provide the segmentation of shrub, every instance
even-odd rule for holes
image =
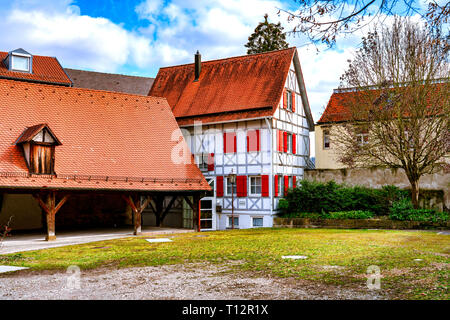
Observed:
[[[429,209],[414,209],[413,205],[410,199],[406,198],[403,198],[393,203],[391,210],[390,208],[389,218],[393,220],[400,220],[417,221],[440,222],[444,222],[449,220],[449,214],[446,212],[440,212],[435,210]]]
[[[369,211],[376,215],[387,215],[393,202],[408,193],[394,186],[387,186],[381,189],[372,189],[360,186],[351,187],[339,185],[332,181],[325,183],[314,182],[302,180],[299,187],[293,189],[289,189],[284,201],[279,207],[280,216],[285,216],[292,213],[307,212],[314,212],[318,213],[325,212],[356,211]]]

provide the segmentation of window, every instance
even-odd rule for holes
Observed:
[[[234,217],[234,227],[238,227],[239,225],[239,217]],[[232,221],[233,221],[231,216],[228,216],[228,226],[231,227],[232,227],[233,223]]]
[[[31,144],[31,166],[30,168],[32,173],[39,174],[54,174],[54,146],[49,145]]]
[[[328,130],[323,130],[323,148],[325,149],[329,149],[330,147],[330,131]]]
[[[281,198],[283,195],[284,190],[283,187],[283,176],[278,176],[278,194]]]
[[[261,196],[261,177],[259,176],[251,176],[250,179],[250,191],[249,195],[252,196]]]
[[[293,145],[292,141],[293,135],[291,133],[287,133],[287,151],[288,153],[292,153],[293,151]]]
[[[406,129],[404,133],[405,141],[406,142],[407,142],[409,146],[409,151],[413,151],[414,149],[414,140],[412,134],[410,134]]]
[[[30,72],[30,57],[20,56],[16,55],[12,55],[11,60],[12,58],[12,62],[11,69],[17,71]]]
[[[368,133],[368,128],[364,127],[360,127],[356,128],[356,141],[359,146],[362,146],[368,143],[369,134]]]
[[[293,93],[290,91],[286,91],[287,93],[287,109],[291,111],[293,110],[293,101],[292,97]]]
[[[356,133],[356,138],[358,145],[362,146],[368,143],[368,133],[358,133],[357,135]]]
[[[55,174],[54,170],[55,160],[55,147],[62,144],[61,143],[46,124],[41,124],[26,128],[16,142],[16,145],[21,146],[30,173],[35,174],[46,174],[51,175]]]
[[[223,138],[224,148],[224,153],[236,153],[237,147],[237,141],[236,132],[226,132],[223,134],[224,140]]]
[[[208,154],[206,153],[201,153],[196,155],[196,163],[200,170],[203,171],[207,171],[208,169]]]
[[[263,218],[261,217],[254,217],[252,220],[252,226],[255,227],[263,227]]]
[[[236,182],[233,186],[231,183],[229,178],[227,176],[226,183],[226,191],[227,195],[232,195],[232,186],[233,188],[233,192],[236,196],[236,190],[237,186],[236,188]]]

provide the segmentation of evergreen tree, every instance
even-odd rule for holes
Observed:
[[[260,23],[259,23],[254,32],[248,39],[248,43],[244,46],[248,48],[247,54],[261,53],[275,50],[286,49],[290,45],[285,41],[286,37],[280,22],[278,24],[270,23],[268,21],[268,16],[266,13],[264,17],[265,21]]]

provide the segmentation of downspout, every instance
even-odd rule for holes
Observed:
[[[269,118],[264,118],[269,129],[270,135],[270,160],[271,158],[270,165],[270,177],[269,181],[272,181],[270,189],[271,191],[271,205],[270,212],[271,216],[273,216],[274,196],[273,186],[274,186],[273,166],[273,134],[272,136],[273,131],[272,128],[271,123],[269,120]]]

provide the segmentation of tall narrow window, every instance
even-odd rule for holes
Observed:
[[[288,110],[292,111],[293,109],[293,92],[288,90],[287,91],[287,110]]]
[[[329,149],[330,147],[330,132],[327,128],[327,130],[323,130],[323,148],[325,149]]]

